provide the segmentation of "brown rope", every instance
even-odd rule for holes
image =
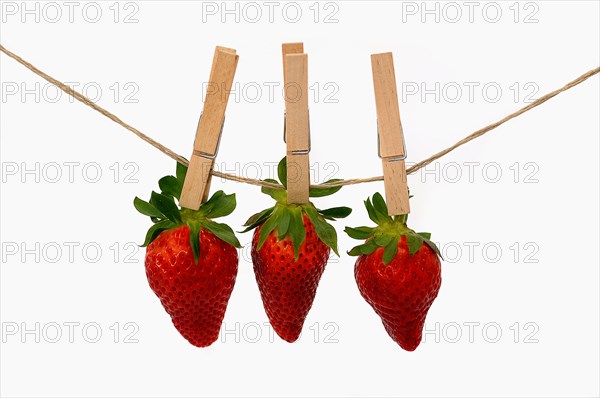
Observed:
[[[187,166],[188,160],[175,152],[144,134],[105,109],[96,104],[86,97],[72,88],[43,72],[25,60],[0,45],[1,51],[44,79],[79,101],[95,110],[130,131],[143,140],[178,162]],[[600,72],[600,66],[587,72],[560,88],[541,97],[524,107],[494,123],[475,131],[453,145],[408,168],[406,173],[411,174],[440,158],[457,148],[483,135],[510,120],[544,103],[559,94],[581,83]],[[257,186],[273,188],[281,188],[281,185],[212,170],[211,174],[216,177]],[[351,185],[384,180],[382,175],[368,178],[347,179],[339,182],[311,185],[311,188],[324,188]]]

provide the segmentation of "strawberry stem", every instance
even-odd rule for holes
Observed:
[[[252,215],[244,225],[246,229],[241,232],[247,232],[262,225],[259,237],[258,248],[259,250],[271,233],[276,230],[279,242],[289,236],[292,242],[296,259],[300,248],[305,239],[305,232],[303,222],[303,215],[309,218],[319,239],[334,251],[338,256],[337,239],[337,234],[334,228],[327,222],[346,217],[353,211],[347,207],[337,207],[323,210],[316,208],[312,202],[304,204],[291,204],[287,202],[287,190],[281,189],[262,187],[261,191],[275,199],[275,206]],[[287,171],[286,157],[283,157],[278,166],[278,177],[280,181],[270,179],[264,180],[272,183],[281,184],[284,189],[286,187]],[[309,197],[320,197],[327,196],[339,191],[342,187],[326,188],[310,189]],[[327,182],[341,181],[338,179]]]
[[[201,229],[205,229],[232,246],[239,248],[242,247],[233,231],[228,225],[215,222],[211,219],[227,216],[232,213],[236,206],[236,199],[235,194],[226,195],[223,191],[216,191],[209,200],[202,204],[198,211],[180,207],[178,203],[187,171],[186,167],[177,162],[176,176],[166,176],[159,180],[160,193],[152,192],[151,197],[148,202],[136,197],[134,203],[135,208],[144,215],[149,216],[154,224],[149,229],[142,247],[148,246],[161,232],[184,225],[190,227],[190,244],[197,264],[200,250],[199,243],[199,236]]]
[[[364,243],[353,248],[347,253],[352,256],[365,255],[373,253],[377,248],[381,247],[385,248],[382,260],[384,264],[388,264],[396,257],[398,250],[398,244],[402,237],[406,237],[410,255],[413,255],[422,247],[423,243],[427,244],[435,253],[441,257],[439,250],[435,244],[430,241],[431,234],[425,232],[417,233],[407,226],[408,214],[394,216],[392,217],[388,215],[388,208],[381,194],[377,193],[371,198],[365,199],[365,205],[370,219],[376,223],[376,227],[358,227],[356,228],[346,227],[345,231],[350,237],[355,239],[366,240]]]

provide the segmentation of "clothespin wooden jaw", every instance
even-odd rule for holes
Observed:
[[[303,53],[303,43],[287,43],[282,46],[284,73],[284,86],[286,113],[285,120],[285,131],[287,174],[287,183],[288,203],[304,204],[309,202],[310,171],[309,166],[310,139],[308,101],[308,59],[307,54]]]
[[[384,184],[389,216],[406,214],[410,213],[409,198],[405,160],[406,152],[400,116],[394,67],[392,53],[383,53],[381,54],[372,54],[371,59],[377,114],[377,127],[378,131],[379,155],[382,160],[382,165],[384,177]]]
[[[210,175],[217,153],[223,127],[226,109],[239,57],[234,49],[222,47],[216,47],[203,109],[196,131],[194,146],[179,203],[183,207],[198,211],[200,206],[208,197],[210,182]]]

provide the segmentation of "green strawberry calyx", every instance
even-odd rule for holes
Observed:
[[[442,257],[438,248],[430,239],[432,234],[425,232],[416,232],[408,227],[406,223],[408,216],[407,214],[392,217],[388,215],[388,209],[384,199],[380,193],[375,193],[372,198],[367,198],[364,203],[370,219],[376,223],[377,227],[369,227],[363,226],[354,228],[346,227],[345,231],[351,238],[361,240],[366,240],[366,242],[351,249],[348,254],[352,256],[367,255],[372,253],[380,247],[384,247],[384,251],[382,259],[384,264],[388,264],[396,257],[398,250],[398,244],[402,236],[406,237],[410,256],[414,255],[422,246],[425,242],[438,256]]]
[[[190,228],[190,243],[196,264],[198,262],[201,250],[199,236],[201,229],[205,229],[227,243],[237,248],[242,247],[230,226],[216,222],[211,219],[227,216],[232,213],[236,206],[236,199],[235,194],[228,195],[220,190],[216,192],[196,211],[180,207],[178,203],[187,171],[187,167],[177,162],[176,176],[169,175],[159,179],[160,194],[153,191],[149,201],[145,201],[135,196],[134,207],[142,214],[150,217],[153,223],[146,235],[144,242],[140,247],[146,247],[164,231],[186,225]]]
[[[337,244],[337,234],[335,228],[327,222],[346,217],[353,211],[347,207],[337,207],[321,210],[315,207],[313,203],[299,204],[291,204],[287,202],[287,165],[285,156],[278,165],[278,175],[279,181],[272,179],[264,180],[272,183],[280,184],[282,189],[262,187],[261,191],[275,199],[276,203],[273,207],[264,210],[251,216],[244,225],[246,229],[241,232],[247,232],[262,225],[259,235],[259,241],[256,249],[260,250],[267,238],[273,231],[277,230],[277,236],[280,241],[289,236],[293,246],[295,259],[297,262],[300,248],[305,239],[305,232],[302,215],[306,215],[313,225],[318,238],[329,247],[339,256]],[[337,187],[319,188],[310,188],[309,197],[322,197],[331,195],[340,190],[342,186]],[[330,179],[326,183],[341,181],[341,179]]]

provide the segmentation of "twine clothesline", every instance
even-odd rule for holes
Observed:
[[[189,163],[187,159],[138,130],[118,117],[67,85],[43,72],[27,61],[10,51],[0,44],[0,51],[12,58],[36,74],[57,87],[67,94],[105,116],[131,132],[163,153],[180,163],[187,166]],[[544,103],[559,94],[581,83],[600,72],[600,66],[585,73],[558,89],[548,93],[520,109],[495,122],[475,131],[453,145],[432,155],[428,158],[413,165],[407,169],[407,174],[411,174],[440,158],[457,148],[481,136],[507,122]],[[257,186],[272,188],[281,188],[280,185],[268,182],[221,172],[213,169],[210,173],[216,177]],[[311,188],[324,188],[344,186],[379,181],[383,181],[383,175],[374,177],[349,179],[337,182],[318,184],[311,184]]]

